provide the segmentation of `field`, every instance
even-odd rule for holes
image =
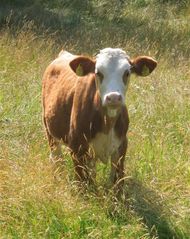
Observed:
[[[108,1],[73,1],[73,5],[66,1],[35,1],[34,5],[17,0],[15,4],[11,1],[3,1],[0,5],[0,238],[5,239],[13,238],[24,239],[57,238],[138,239],[190,239],[190,56],[190,3],[186,1],[160,1],[156,0],[116,1],[112,0]],[[112,192],[106,192],[105,187],[109,166],[99,165],[97,182],[98,192],[90,191],[80,192],[74,181],[73,166],[70,156],[65,150],[65,169],[54,171],[49,161],[49,150],[42,122],[41,91],[41,79],[46,66],[54,59],[62,48],[77,54],[95,55],[99,50],[106,47],[119,47],[125,50],[132,58],[138,55],[150,55],[158,61],[158,68],[148,78],[132,77],[126,99],[130,117],[129,144],[126,160],[126,179],[123,198],[119,201],[115,200]]]

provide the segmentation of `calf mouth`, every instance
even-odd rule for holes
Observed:
[[[113,104],[112,105],[106,106],[106,115],[110,118],[116,118],[119,114],[121,110],[121,105],[117,105]]]

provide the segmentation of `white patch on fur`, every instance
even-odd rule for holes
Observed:
[[[59,57],[63,57],[68,59],[72,57],[73,57],[73,53],[72,55],[70,52],[63,50],[62,49],[58,56]]]
[[[126,52],[118,48],[114,49],[110,48],[106,48],[102,50],[101,50],[96,59],[95,73],[100,72],[102,73],[104,77],[102,83],[98,82],[98,87],[100,92],[100,96],[102,100],[103,104],[105,104],[105,99],[107,94],[114,92],[115,93],[121,94],[122,98],[122,104],[126,103],[125,102],[125,94],[127,89],[127,85],[124,84],[123,79],[124,72],[127,70],[130,72],[131,66],[129,62],[129,57],[126,53]]]
[[[116,117],[117,113],[117,109],[108,109],[108,115],[111,119],[112,118]]]
[[[121,140],[117,137],[113,128],[112,128],[108,134],[100,133],[98,133],[95,137],[90,143],[90,151],[93,155],[95,158],[100,160],[104,163],[106,164],[107,163],[109,158],[116,153],[117,153],[119,147],[121,143]]]
[[[61,50],[61,51],[56,59],[54,61],[53,60],[51,64],[56,64],[61,62],[62,60],[71,61],[77,56],[75,55],[74,55],[67,51],[63,50]]]

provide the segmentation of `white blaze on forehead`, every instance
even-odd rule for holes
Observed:
[[[124,101],[126,89],[127,88],[123,81],[123,77],[124,73],[127,69],[128,70],[130,74],[130,70],[131,66],[129,62],[129,57],[126,53],[126,52],[118,48],[114,49],[110,48],[106,48],[102,50],[101,50],[99,54],[97,55],[96,62],[95,71],[96,73],[100,72],[102,73],[104,77],[102,83],[98,84],[99,92],[100,90],[100,95],[104,103],[105,96],[110,93],[113,92],[121,94],[122,98],[123,102]]]
[[[129,58],[129,57],[126,53],[126,52],[119,48],[106,48],[102,50],[100,50],[100,52],[97,56],[97,57],[101,57],[102,55],[106,55],[112,57],[116,56],[115,57],[123,56]]]
[[[117,64],[119,63],[124,64],[128,63],[129,69],[130,67],[129,61],[129,57],[126,53],[126,52],[118,48],[112,49],[114,48],[106,48],[102,50],[100,50],[100,52],[96,58],[96,69],[97,71],[99,67],[100,68],[108,67],[109,63],[113,64]]]

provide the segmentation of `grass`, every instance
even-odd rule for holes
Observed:
[[[188,25],[190,7],[187,2],[185,6],[168,3],[161,4],[156,1],[133,1],[127,6],[120,8],[105,1],[109,5],[102,5],[101,1],[94,1],[90,9],[83,9],[83,17],[68,6],[65,10],[40,7],[38,17],[34,10],[36,6],[23,7],[20,13],[20,21],[16,16],[21,6],[14,7],[10,17],[9,12],[12,7],[4,6],[0,12],[0,22],[1,26],[0,39],[0,238],[125,238],[129,239],[136,238],[150,239],[154,238],[173,238],[186,239],[190,238],[190,140],[190,83],[189,56],[190,30]],[[49,151],[41,119],[41,80],[44,69],[63,47],[74,53],[80,53],[95,54],[98,50],[107,46],[122,47],[132,56],[143,54],[148,54],[156,58],[159,62],[157,70],[148,78],[133,77],[126,98],[130,116],[129,145],[126,161],[126,173],[125,198],[120,202],[113,200],[111,193],[106,194],[104,188],[106,168],[101,165],[98,169],[100,175],[98,179],[98,194],[90,191],[80,193],[74,182],[72,163],[69,155],[65,151],[66,165],[61,173],[53,171],[49,163],[48,156]]]

